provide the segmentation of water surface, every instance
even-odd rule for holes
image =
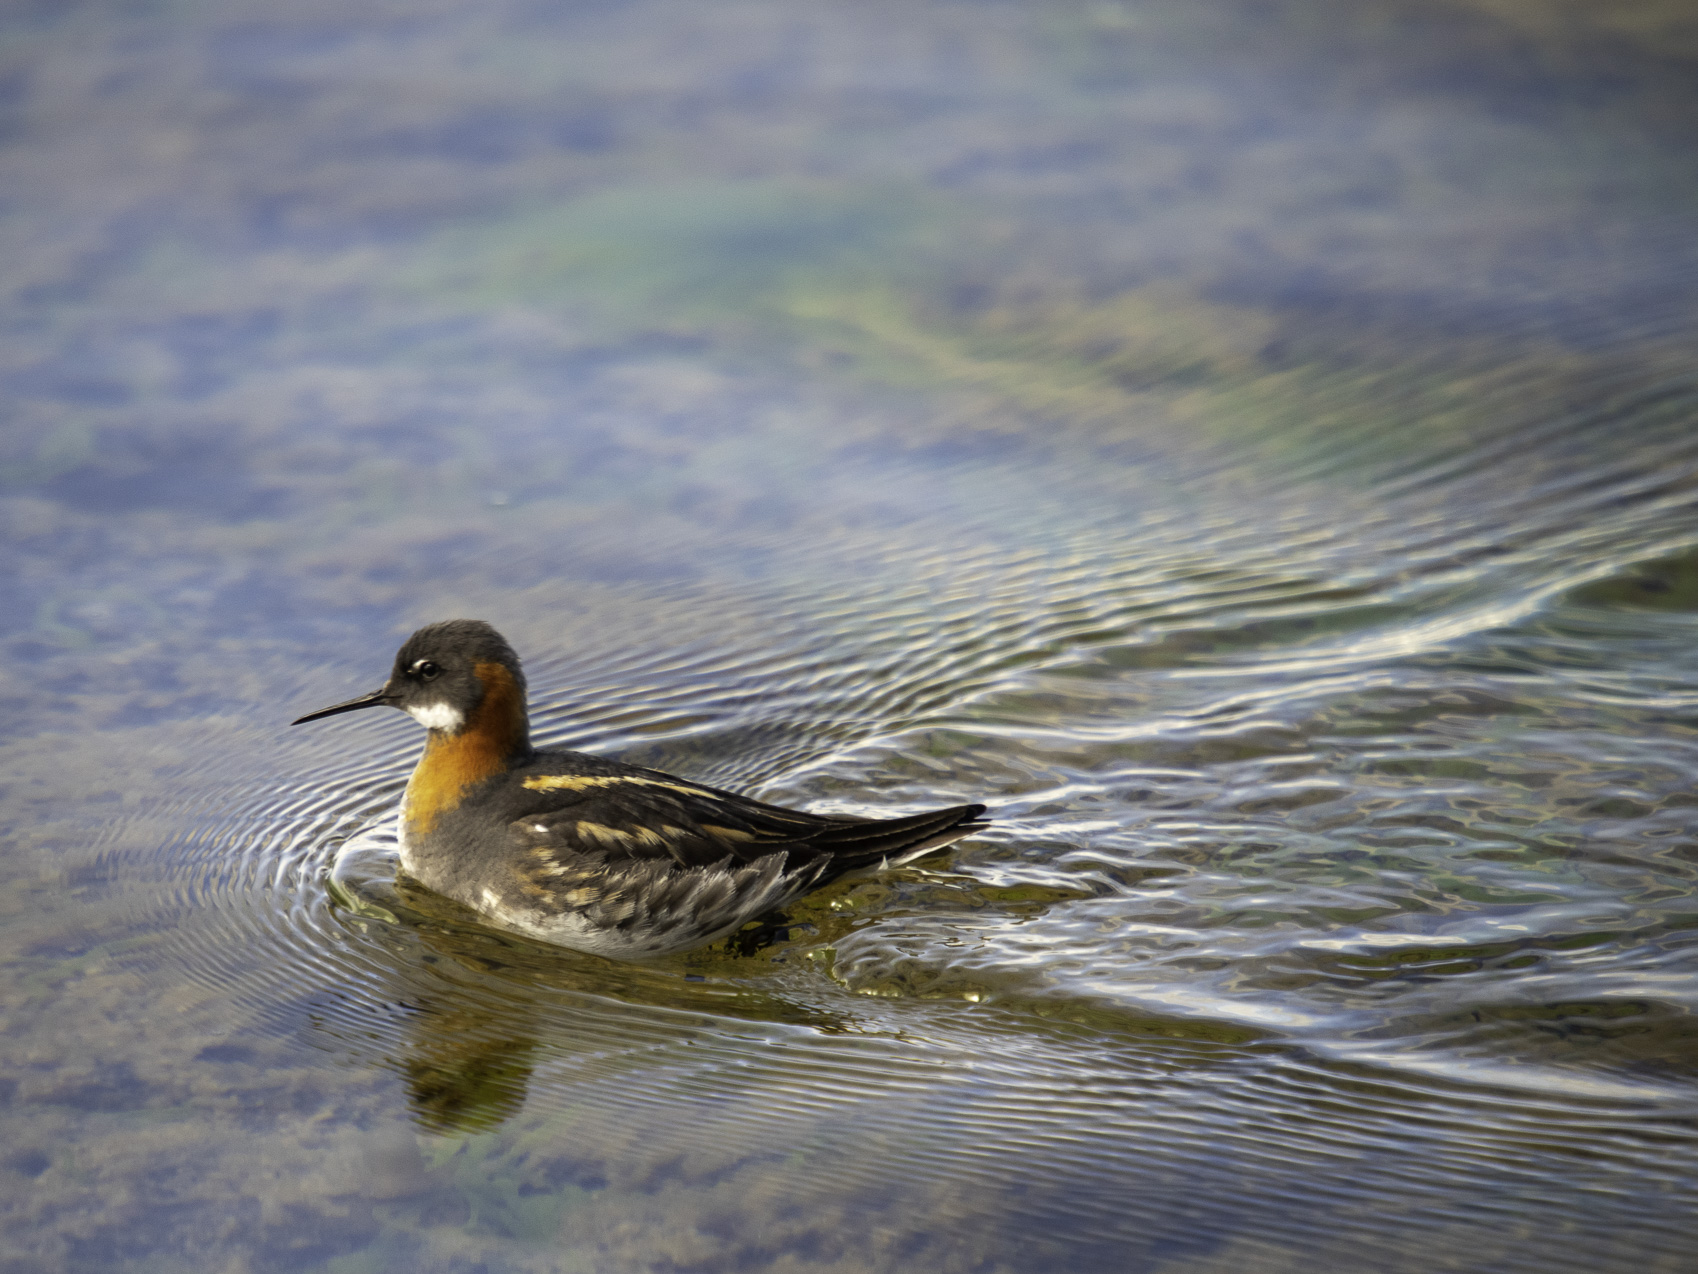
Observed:
[[[20,5],[6,18],[0,460],[7,740],[0,906],[0,1270],[100,1270],[1678,1271],[1688,1268],[1698,1142],[1698,767],[1697,33],[1680,4],[827,4]],[[375,685],[413,625],[458,614],[495,621],[528,659],[537,736],[819,810],[878,815],[982,799],[997,820],[985,833],[895,873],[836,884],[724,944],[641,967],[555,950],[498,933],[394,879],[394,806],[421,740],[412,722],[369,715],[288,731],[286,720]]]

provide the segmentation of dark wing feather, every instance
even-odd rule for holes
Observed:
[[[537,809],[511,824],[517,844],[540,863],[563,863],[586,856],[608,864],[633,860],[669,860],[682,868],[751,863],[783,852],[793,868],[820,863],[822,878],[898,856],[909,856],[964,836],[984,807],[972,804],[884,821],[820,815],[785,809],[655,772],[622,767],[607,774],[539,776],[536,782],[560,784],[538,790]]]
[[[948,808],[895,819],[832,824],[811,835],[806,843],[811,850],[831,855],[836,869],[849,870],[890,858],[910,856],[958,839],[985,824],[976,821],[986,808],[982,805],[975,804]]]

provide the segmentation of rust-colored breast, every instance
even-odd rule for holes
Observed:
[[[409,782],[404,799],[408,838],[428,835],[442,814],[458,805],[467,787],[504,770],[510,758],[522,748],[526,733],[526,715],[522,693],[508,670],[496,662],[477,664],[474,670],[484,685],[485,695],[466,727],[452,736],[432,730],[424,752]]]

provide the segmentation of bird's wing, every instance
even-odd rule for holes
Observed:
[[[568,861],[584,855],[612,863],[622,860],[668,860],[680,867],[707,867],[728,863],[750,863],[780,852],[792,858],[840,860],[847,867],[905,854],[967,834],[963,825],[982,812],[983,806],[964,806],[891,820],[868,820],[788,810],[665,775],[638,772],[620,774],[539,776],[526,780],[525,787],[548,797],[537,812],[513,821],[511,828],[520,848],[539,860]]]

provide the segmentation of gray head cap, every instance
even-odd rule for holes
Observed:
[[[518,655],[502,635],[486,621],[473,619],[454,619],[426,625],[415,632],[402,646],[396,658],[395,671],[400,674],[422,660],[432,660],[446,669],[467,667],[486,662],[498,663],[509,669],[522,692],[527,687]]]

